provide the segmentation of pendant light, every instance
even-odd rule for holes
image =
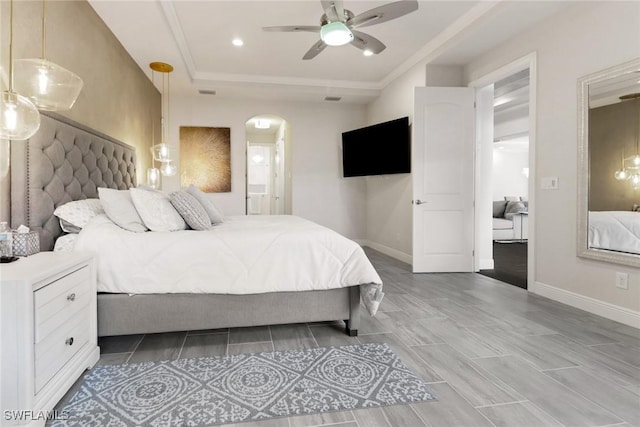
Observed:
[[[3,91],[0,97],[0,139],[15,140],[24,140],[28,139],[36,133],[40,125],[40,116],[38,110],[30,100],[14,91],[13,35],[13,0],[10,0],[10,14],[9,18],[10,22],[9,59],[9,86],[7,91]]]
[[[624,150],[622,156],[621,168],[614,173],[615,180],[626,181],[630,181],[631,185],[634,190],[640,190],[640,93],[635,93],[633,94],[626,95],[619,97],[622,102],[628,101],[635,102],[635,118],[633,122],[636,127],[636,151],[635,155],[624,158]]]
[[[83,80],[72,72],[50,61],[45,58],[45,43],[46,25],[45,0],[42,0],[41,58],[19,59],[15,61],[16,79],[15,84],[17,91],[30,99],[40,110],[53,111],[60,111],[69,110],[74,104],[83,86]]]
[[[154,189],[159,189],[161,186],[161,177],[160,170],[156,168],[155,164],[155,160],[152,155],[152,167],[147,169],[147,180],[146,182],[148,186]],[[155,128],[152,117],[152,145],[155,141]],[[153,74],[152,79],[153,81]]]
[[[170,74],[174,69],[172,65],[162,62],[153,62],[148,65],[152,71],[152,82],[153,80],[153,72],[159,72],[163,74],[162,83],[161,102],[163,111],[162,128],[162,142],[151,147],[153,161],[161,162],[160,173],[164,176],[174,176],[177,172],[177,167],[172,164],[171,149],[167,141],[170,129]],[[165,113],[165,104],[166,106],[166,116]]]

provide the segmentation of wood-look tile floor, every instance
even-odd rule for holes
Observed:
[[[412,274],[410,266],[369,249],[365,250],[384,281],[386,297],[377,316],[372,318],[363,313],[358,338],[345,335],[343,322],[288,325],[101,338],[99,342],[102,355],[99,364],[112,364],[291,349],[386,341],[417,374],[430,383],[439,401],[371,409],[366,409],[239,424],[237,426],[290,427],[319,426],[363,427],[478,426],[640,426],[640,330],[629,327],[538,296],[478,274]]]

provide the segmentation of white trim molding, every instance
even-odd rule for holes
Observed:
[[[629,309],[572,292],[539,282],[534,282],[529,286],[528,290],[533,293],[568,305],[617,322],[640,329],[640,312]]]
[[[374,242],[364,239],[355,241],[362,246],[366,246],[398,260],[406,263],[412,265],[413,260],[411,255],[390,247]]]
[[[492,258],[490,259],[480,259],[479,262],[479,269],[482,270],[494,269],[494,259]]]

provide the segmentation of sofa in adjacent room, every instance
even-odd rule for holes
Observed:
[[[503,200],[493,202],[493,240],[526,240],[528,237],[528,202],[525,197],[508,197]]]

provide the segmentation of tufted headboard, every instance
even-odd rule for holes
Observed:
[[[55,114],[46,112],[41,114],[41,125],[37,133],[27,141],[12,141],[11,146],[11,224],[14,229],[23,223],[40,234],[41,251],[53,250],[55,239],[62,233],[58,220],[53,214],[55,208],[69,201],[98,197],[97,187],[127,189],[136,185],[136,165],[135,148],[73,121]]]

